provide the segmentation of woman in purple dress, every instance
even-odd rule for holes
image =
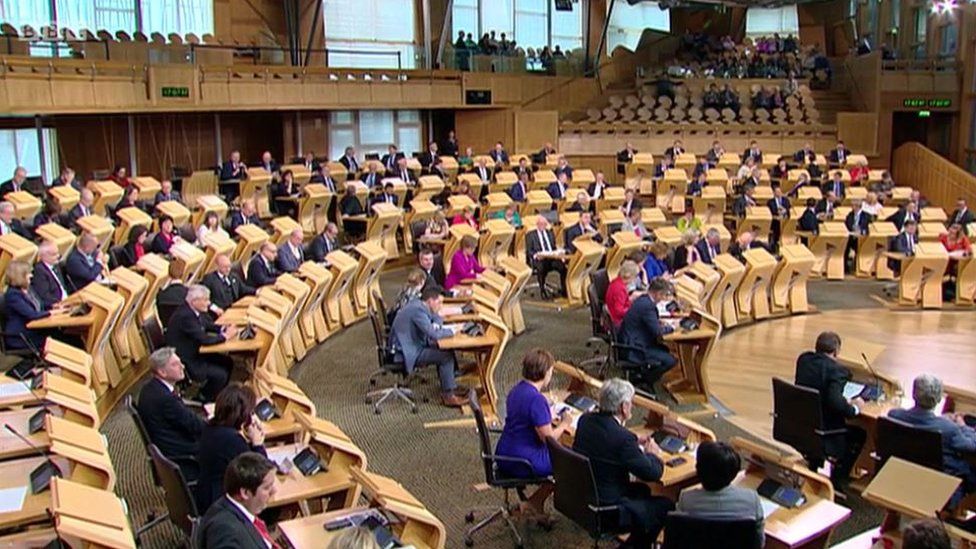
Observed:
[[[533,349],[526,354],[522,362],[523,379],[509,392],[506,402],[506,419],[503,431],[496,447],[496,455],[525,459],[531,464],[531,472],[522,464],[507,462],[499,463],[501,474],[512,477],[544,477],[552,474],[552,467],[545,440],[550,436],[558,440],[572,422],[571,414],[565,414],[560,417],[558,425],[553,426],[549,402],[541,392],[551,381],[555,360],[552,354],[542,349]],[[553,483],[544,483],[527,500],[536,513],[544,515],[545,503],[554,488]]]
[[[461,244],[461,250],[452,256],[450,270],[445,280],[445,289],[449,290],[457,285],[462,284],[462,281],[476,278],[478,274],[484,272],[485,268],[481,266],[475,254],[475,250],[477,246],[477,239],[471,235],[462,237]]]

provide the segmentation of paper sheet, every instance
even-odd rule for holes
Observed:
[[[27,491],[27,486],[21,486],[12,488],[0,489],[0,514],[20,511],[23,507],[24,502]]]
[[[285,445],[272,447],[266,449],[268,459],[280,466],[287,460],[291,460],[301,451],[301,447],[296,444],[287,444]]]
[[[849,400],[859,396],[864,389],[865,385],[858,383],[848,381],[850,382],[846,382],[843,391],[843,396]]]
[[[770,500],[760,496],[760,501],[763,512],[764,519],[769,517],[772,513],[781,508],[781,506],[774,502]]]
[[[9,398],[25,396],[32,394],[30,390],[24,383],[17,381],[18,382],[0,383],[0,398]]]

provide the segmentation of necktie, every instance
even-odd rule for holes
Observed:
[[[544,231],[540,231],[540,238],[542,242],[543,252],[550,252],[551,250],[550,244],[547,233]]]
[[[710,259],[713,259],[718,255],[717,250],[713,245],[710,245],[709,248],[710,255]]]
[[[59,267],[57,265],[47,266],[56,280],[60,290],[62,299],[66,298],[68,295],[66,288],[61,275]]]
[[[407,172],[405,168],[404,170],[401,171],[401,179],[405,182],[409,181],[409,177]]]
[[[258,517],[255,517],[253,522],[254,526],[258,531],[261,535],[264,540],[269,544],[272,549],[279,549],[280,546],[272,539],[266,525],[263,520]]]

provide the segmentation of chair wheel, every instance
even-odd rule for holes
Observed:
[[[413,408],[412,406],[411,412],[414,414],[418,414],[418,409],[415,405]]]
[[[430,401],[431,400],[427,397],[423,397],[422,402],[425,403],[429,403]]]
[[[369,405],[371,404],[371,399],[367,398],[364,398],[364,404]]]
[[[369,382],[370,386],[375,386],[377,382],[376,381],[375,379],[370,379]]]
[[[471,523],[473,522],[475,517],[473,512],[468,512],[465,516],[465,522],[467,523]]]
[[[471,539],[469,538],[464,540],[464,543],[466,547],[471,547],[474,545],[474,541]]]
[[[378,408],[374,409],[374,415],[379,415],[381,414],[381,410]]]

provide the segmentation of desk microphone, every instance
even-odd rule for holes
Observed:
[[[861,392],[864,396],[865,400],[877,401],[884,395],[884,391],[882,390],[880,377],[878,375],[871,365],[865,353],[861,352],[861,356],[869,372],[875,380],[874,387]]]
[[[8,423],[4,423],[3,427],[30,448],[39,456],[43,458],[44,462],[32,471],[29,475],[30,485],[32,494],[38,494],[48,488],[53,477],[62,477],[62,473],[57,466],[43,450],[26,437],[21,434]]]

